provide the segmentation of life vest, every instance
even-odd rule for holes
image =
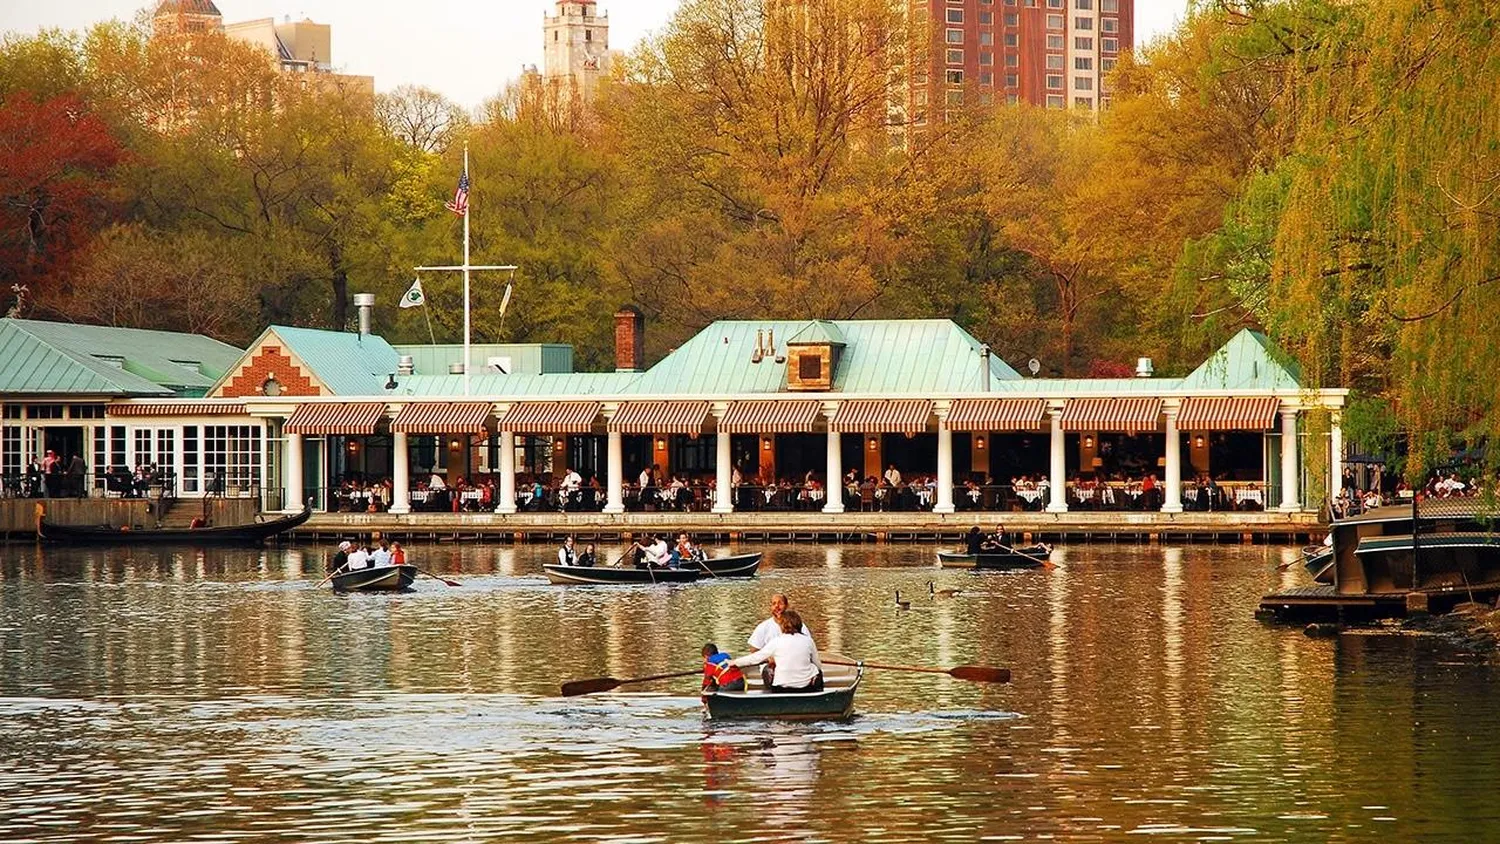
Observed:
[[[705,678],[711,680],[720,687],[745,679],[742,671],[727,658],[716,663],[712,658],[706,658],[704,668]]]

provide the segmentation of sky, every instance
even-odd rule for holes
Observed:
[[[378,90],[386,91],[405,83],[431,87],[470,109],[497,93],[525,67],[542,63],[542,17],[555,6],[554,0],[342,0],[215,0],[227,23],[270,17],[308,18],[332,26],[333,65],[346,72],[374,76]],[[0,33],[33,34],[44,27],[81,30],[94,23],[114,18],[129,20],[151,0],[0,0]],[[626,50],[648,33],[664,26],[680,0],[599,0],[601,10],[609,14],[611,47]],[[1143,44],[1168,30],[1183,16],[1188,0],[1136,0],[1137,44]]]

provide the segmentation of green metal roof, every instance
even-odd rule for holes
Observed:
[[[491,358],[506,358],[511,363],[507,374],[532,375],[547,373],[568,373],[573,371],[573,348],[565,344],[474,344],[469,348],[473,374],[485,373]],[[415,373],[426,375],[447,375],[450,364],[459,363],[463,358],[463,344],[413,345],[402,344],[394,347],[400,355],[412,355]]]
[[[641,373],[595,372],[527,375],[504,375],[496,373],[476,373],[471,376],[470,395],[486,397],[516,397],[609,396],[623,393],[633,380],[641,377]],[[381,391],[382,395],[401,396],[458,398],[463,396],[463,379],[461,375],[423,375],[403,376],[397,375],[398,388],[394,391]]]
[[[1294,361],[1274,345],[1264,334],[1250,329],[1244,329],[1239,332],[1182,381],[1181,386],[1186,389],[1295,389],[1301,387],[1300,372]]]
[[[0,318],[0,393],[117,395],[122,396],[201,396],[242,355],[241,350],[202,335],[173,332]]]
[[[827,344],[837,346],[846,346],[845,336],[835,323],[825,320],[812,320],[806,324],[788,339],[788,344]]]
[[[1114,395],[1126,393],[1145,393],[1154,394],[1175,390],[1181,386],[1181,379],[1162,378],[1033,378],[1020,381],[1008,381],[997,383],[993,389],[998,392],[1044,393],[1061,396],[1067,395],[1092,394]]]
[[[979,351],[982,344],[949,319],[839,321],[826,324],[843,336],[845,344],[834,374],[832,392],[911,394],[976,391],[983,389]],[[758,331],[765,340],[774,333],[778,353],[784,353],[786,341],[808,326],[807,321],[715,321],[636,379],[627,389],[633,394],[746,394],[787,392],[786,363],[767,356],[755,364],[751,362]],[[990,383],[1020,378],[1016,372],[996,356],[990,356]]]
[[[385,394],[384,385],[397,368],[398,353],[387,341],[376,335],[361,335],[350,332],[280,326],[273,326],[266,331],[279,338],[285,348],[293,354],[335,395],[369,396]],[[264,340],[258,340],[251,348],[258,348]]]

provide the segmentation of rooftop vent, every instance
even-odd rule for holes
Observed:
[[[371,332],[371,327],[375,298],[374,294],[364,293],[354,294],[353,301],[358,312],[359,332],[360,336],[368,336]]]
[[[398,359],[397,374],[402,375],[410,375],[414,374],[414,365],[413,356],[409,355],[400,355]]]
[[[449,364],[449,375],[462,375],[465,371],[465,364],[462,362],[454,362]]]
[[[1136,369],[1136,376],[1140,378],[1149,378],[1153,376],[1154,372],[1154,366],[1151,358],[1147,357],[1139,357]]]

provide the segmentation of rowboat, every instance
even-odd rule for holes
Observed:
[[[958,568],[978,570],[994,570],[1036,568],[1044,566],[1050,556],[1050,548],[1042,543],[1029,546],[971,554],[956,552],[937,552],[939,565],[944,568]]]
[[[835,659],[845,662],[855,662],[836,654],[824,654],[824,690],[820,692],[773,693],[764,690],[757,676],[752,679],[747,672],[747,690],[743,692],[714,691],[703,694],[708,716],[711,720],[752,719],[787,720],[839,720],[849,718],[853,709],[854,698],[864,670],[862,662],[847,666],[831,664],[828,660]]]
[[[656,568],[650,569],[620,566],[578,566],[552,563],[543,566],[546,575],[551,583],[561,585],[591,585],[674,584],[693,583],[703,577],[713,577],[696,568]]]
[[[710,558],[703,560],[694,561],[698,567],[713,577],[725,577],[748,578],[756,575],[763,556],[760,552],[749,553]]]
[[[84,544],[160,544],[177,543],[198,544],[211,543],[256,544],[301,525],[311,516],[311,508],[308,504],[300,513],[279,518],[236,525],[217,525],[192,528],[133,528],[129,526],[89,525],[64,525],[47,521],[42,505],[38,505],[36,528],[38,538],[50,542]]]
[[[331,576],[333,588],[336,592],[367,591],[403,591],[409,589],[414,581],[418,572],[417,567],[412,565],[370,567],[343,572]]]

